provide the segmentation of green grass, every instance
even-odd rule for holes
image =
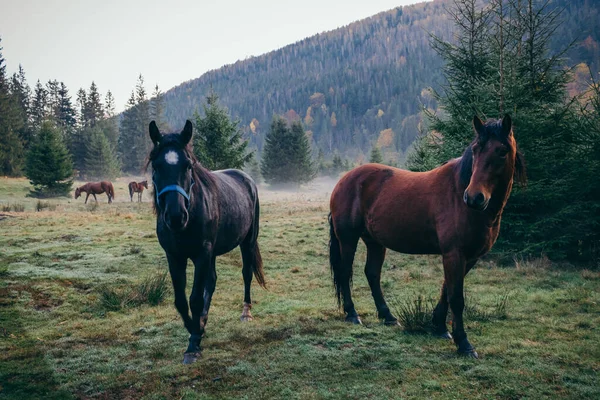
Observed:
[[[188,336],[175,309],[164,255],[154,232],[155,219],[149,203],[130,203],[124,179],[116,183],[116,203],[109,206],[103,196],[94,210],[71,198],[49,200],[56,208],[36,211],[37,200],[25,198],[29,186],[26,180],[0,179],[0,204],[24,204],[25,212],[0,212],[0,398],[142,398],[146,399],[321,398],[561,398],[600,399],[600,272],[536,261],[500,268],[490,261],[478,264],[466,278],[467,306],[465,317],[467,331],[482,359],[473,360],[457,356],[453,344],[424,334],[409,334],[410,327],[386,327],[379,321],[363,271],[365,252],[361,244],[355,263],[354,300],[364,326],[346,325],[334,299],[327,258],[327,203],[324,195],[309,193],[273,195],[262,191],[260,246],[269,290],[253,285],[253,323],[240,323],[243,298],[240,251],[236,250],[217,259],[218,280],[203,346],[203,358],[189,367],[181,364]],[[400,318],[401,307],[430,307],[429,300],[438,298],[443,272],[439,257],[401,255],[389,251],[381,281],[392,311]],[[407,320],[426,320],[425,313],[405,312]],[[187,273],[191,284],[191,262]]]

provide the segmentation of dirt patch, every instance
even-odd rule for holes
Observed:
[[[53,298],[50,294],[44,292],[26,285],[13,285],[4,288],[0,288],[0,306],[9,306],[13,304],[22,296],[23,292],[27,292],[31,297],[30,305],[35,309],[41,311],[48,311],[64,303],[62,299]]]

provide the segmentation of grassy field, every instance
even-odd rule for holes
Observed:
[[[189,367],[181,364],[188,336],[173,305],[170,291],[162,304],[152,306],[151,301],[130,301],[143,282],[159,279],[168,268],[154,231],[154,219],[147,195],[143,204],[129,203],[125,179],[116,183],[116,203],[108,206],[105,195],[99,196],[100,205],[83,205],[83,199],[51,199],[37,212],[38,200],[24,198],[29,188],[27,180],[0,179],[0,399],[56,398],[157,399],[267,398],[304,399],[337,398],[559,398],[600,399],[600,271],[554,265],[542,260],[498,266],[489,261],[480,263],[466,278],[468,308],[466,328],[481,357],[478,361],[457,356],[453,343],[379,323],[363,270],[365,250],[361,247],[355,263],[354,299],[365,326],[346,325],[334,299],[327,259],[327,194],[314,191],[287,194],[261,191],[261,247],[269,290],[253,287],[253,323],[240,323],[243,295],[240,254],[237,250],[217,260],[218,279],[205,339],[203,358]],[[392,309],[417,317],[410,309],[422,299],[425,307],[437,296],[443,274],[439,257],[408,256],[389,252],[384,268],[382,285]]]

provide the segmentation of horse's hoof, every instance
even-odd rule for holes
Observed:
[[[468,358],[478,359],[479,357],[477,352],[473,349],[472,350],[463,352],[459,351],[457,352],[462,356],[464,356]]]
[[[353,316],[347,316],[345,320],[346,322],[358,325],[362,325],[362,322],[359,316],[357,315]]]
[[[196,352],[184,353],[183,364],[191,364],[196,362],[196,361],[202,357],[201,352],[197,351],[199,352]]]
[[[399,326],[400,324],[397,319],[393,319],[391,320],[385,320],[384,323],[385,326]]]
[[[244,322],[248,322],[253,321],[253,317],[250,315],[242,315],[240,318],[241,321]]]
[[[468,338],[465,338],[459,343],[458,348],[458,353],[465,356],[476,359],[478,359],[478,355],[474,348],[467,339]]]
[[[452,340],[452,335],[447,331],[446,331],[442,333],[434,333],[433,335],[438,338],[446,340]]]

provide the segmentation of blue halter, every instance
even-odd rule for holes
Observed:
[[[192,189],[195,183],[194,179],[191,177],[191,184],[188,193],[180,186],[175,184],[166,186],[156,194],[156,201],[158,206],[160,207],[160,196],[168,192],[176,192],[180,194],[185,198],[186,202],[186,206],[189,205]],[[153,178],[153,184],[155,187],[155,193],[156,191],[156,184]]]

